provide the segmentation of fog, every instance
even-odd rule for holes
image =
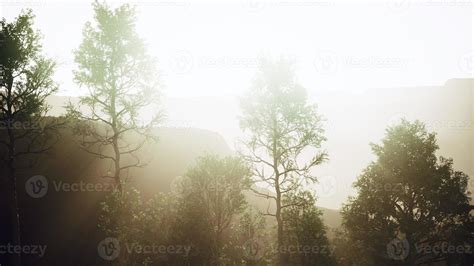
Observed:
[[[322,265],[361,266],[372,265],[474,265],[474,199],[474,149],[473,2],[460,0],[391,0],[387,1],[269,0],[210,1],[198,0],[128,0],[92,1],[0,0],[0,195],[0,265]]]
[[[299,82],[307,89],[311,101],[319,104],[321,114],[326,118],[327,148],[330,160],[315,171],[323,177],[330,176],[329,194],[320,198],[317,204],[330,208],[339,208],[352,192],[351,184],[371,159],[369,142],[376,142],[383,137],[385,126],[402,117],[435,122],[445,130],[439,135],[442,140],[450,137],[450,131],[459,132],[456,124],[463,123],[463,133],[472,135],[472,100],[462,105],[455,101],[443,102],[442,106],[432,103],[410,102],[410,98],[420,101],[429,89],[420,90],[425,86],[442,86],[450,79],[472,77],[472,32],[472,11],[465,1],[398,1],[388,2],[370,1],[362,2],[338,1],[334,2],[316,1],[237,1],[224,3],[215,1],[132,1],[137,7],[137,30],[146,43],[149,51],[158,61],[163,97],[168,118],[164,125],[175,127],[194,127],[220,133],[234,150],[241,136],[237,117],[239,113],[238,99],[249,88],[256,70],[258,58],[264,56],[287,58],[293,62]],[[8,20],[13,19],[22,8],[31,7],[36,15],[36,25],[40,28],[44,38],[43,46],[46,53],[59,63],[54,78],[61,84],[58,95],[77,97],[87,92],[73,82],[72,72],[75,66],[72,52],[80,44],[82,26],[93,17],[90,2],[74,1],[66,4],[55,1],[3,1],[0,14]],[[387,106],[394,93],[403,98],[396,107]],[[441,110],[446,114],[447,119],[439,119]],[[111,1],[112,6],[123,3]],[[425,108],[416,108],[425,103]]]

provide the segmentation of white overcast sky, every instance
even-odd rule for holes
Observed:
[[[227,2],[220,1],[158,0],[132,0],[138,7],[137,29],[148,45],[149,53],[157,57],[166,95],[174,97],[239,95],[248,88],[255,70],[255,62],[259,55],[284,56],[294,59],[300,81],[312,94],[327,89],[356,90],[368,88],[443,84],[448,78],[472,76],[472,2],[455,0],[426,1],[416,0],[375,1],[369,2],[305,0],[279,1],[261,1],[247,0]],[[82,38],[81,31],[85,22],[93,18],[91,3],[87,1],[50,1],[0,0],[0,15],[11,21],[24,7],[31,7],[36,15],[36,25],[44,36],[44,49],[48,55],[58,61],[56,79],[61,85],[60,95],[76,95],[82,92],[72,82],[72,71],[74,67],[72,50],[77,48]],[[116,5],[121,2],[107,1]]]

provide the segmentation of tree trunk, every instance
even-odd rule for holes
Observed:
[[[285,265],[285,254],[281,252],[283,248],[284,244],[283,239],[283,221],[281,215],[281,194],[278,188],[276,199],[277,197],[276,204],[276,213],[277,227],[277,231],[278,251],[277,249],[278,255],[278,265]]]
[[[415,265],[416,257],[417,257],[416,254],[414,254],[416,251],[415,244],[413,241],[412,234],[413,233],[409,232],[407,233],[406,234],[406,239],[408,242],[410,246],[409,247],[409,252],[407,257],[405,261],[407,262],[407,265]]]
[[[17,246],[21,246],[21,238],[20,217],[18,205],[17,186],[17,181],[16,177],[12,174],[9,179],[9,199],[10,213],[12,228],[12,237],[13,245]],[[16,254],[12,254],[12,259],[13,265],[21,266],[21,254],[20,253]],[[15,173],[14,169],[10,169],[9,173]]]
[[[285,254],[281,252],[284,245],[283,236],[283,221],[281,212],[282,210],[282,198],[280,184],[280,173],[278,168],[279,160],[279,155],[277,149],[277,139],[278,141],[277,121],[274,114],[273,117],[274,117],[273,122],[273,134],[272,149],[273,165],[273,169],[275,177],[276,206],[276,212],[275,214],[277,222],[277,239],[278,245],[277,243],[278,248],[277,253],[278,265],[285,265]]]
[[[18,206],[17,180],[16,176],[15,165],[15,138],[14,133],[11,128],[7,127],[7,129],[9,140],[8,160],[7,164],[8,172],[7,176],[8,192],[8,199],[10,212],[10,216],[12,228],[12,239],[13,245],[17,246],[21,246],[21,233],[20,214]],[[13,259],[12,258],[13,265],[21,266],[21,254],[19,253],[17,254],[11,254]]]
[[[114,178],[119,190],[120,194],[124,193],[123,192],[122,181],[120,175],[121,174],[120,163],[121,156],[120,151],[118,146],[118,142],[117,137],[114,137],[113,145],[115,156],[114,167],[115,165],[114,174]]]

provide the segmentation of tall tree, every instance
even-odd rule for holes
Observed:
[[[435,134],[427,131],[422,123],[418,121],[412,123],[404,120],[399,124],[388,128],[381,144],[372,144],[372,149],[377,158],[363,172],[354,185],[359,191],[358,197],[353,198],[343,209],[343,224],[352,243],[358,243],[364,253],[359,255],[372,258],[371,264],[377,265],[401,262],[407,265],[414,265],[441,260],[455,259],[447,253],[424,252],[438,245],[462,246],[473,243],[472,233],[468,227],[471,222],[469,215],[469,197],[466,193],[468,177],[463,173],[452,169],[453,161],[442,157],[438,158],[435,153],[438,149]],[[462,260],[463,254],[456,254],[457,259]],[[456,263],[464,264],[461,260]]]
[[[69,115],[77,120],[75,132],[82,137],[81,146],[87,152],[99,158],[111,161],[113,169],[103,177],[109,177],[114,179],[120,191],[125,180],[124,173],[133,167],[140,167],[144,165],[136,153],[152,136],[150,130],[162,120],[162,114],[159,110],[151,117],[147,119],[142,115],[146,107],[158,101],[158,85],[157,74],[154,60],[147,55],[143,40],[139,38],[135,30],[135,9],[126,4],[114,9],[96,1],[93,5],[95,16],[95,23],[87,22],[83,31],[83,42],[75,53],[75,58],[78,68],[74,73],[75,81],[81,86],[87,87],[89,94],[80,99],[80,106],[69,105]],[[141,136],[134,144],[125,142],[123,137],[127,135]],[[124,165],[124,160],[131,160],[131,163]]]
[[[327,159],[327,155],[324,151],[320,151],[321,143],[325,141],[321,118],[316,111],[316,106],[308,102],[305,89],[297,83],[292,66],[288,61],[281,59],[279,61],[261,60],[258,74],[251,90],[241,101],[242,116],[240,118],[240,127],[247,135],[245,142],[245,158],[254,165],[254,173],[257,182],[270,186],[273,194],[254,191],[257,195],[274,201],[276,206],[275,213],[265,213],[276,218],[277,226],[278,247],[283,246],[283,227],[282,210],[291,206],[283,203],[284,196],[299,189],[303,182],[316,182],[316,177],[310,173],[313,167],[322,163]],[[310,157],[309,161],[304,159]],[[312,156],[307,155],[312,152]]]
[[[46,117],[48,109],[46,98],[57,90],[57,85],[53,82],[52,77],[55,65],[53,61],[42,56],[42,47],[40,43],[40,35],[33,27],[33,21],[34,17],[31,10],[29,10],[20,14],[14,21],[9,23],[4,18],[0,23],[1,30],[0,49],[0,128],[0,143],[6,156],[1,158],[8,172],[2,174],[2,187],[6,189],[12,222],[13,243],[20,246],[21,240],[20,215],[18,206],[17,177],[17,169],[22,167],[19,157],[28,157],[34,159],[32,155],[38,155],[49,150],[54,142],[53,134],[55,128],[60,125],[53,119]],[[15,264],[21,265],[21,256],[19,253],[15,260]]]

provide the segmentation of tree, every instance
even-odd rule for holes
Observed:
[[[106,237],[113,236],[118,240],[122,247],[129,248],[134,245],[142,247],[147,246],[160,245],[165,246],[171,244],[173,232],[173,226],[177,221],[175,205],[173,198],[168,195],[160,193],[146,200],[136,188],[131,188],[122,193],[115,191],[107,196],[105,201],[101,203],[101,212],[98,226],[104,232]],[[119,257],[116,259],[117,265],[136,265],[141,264],[145,265],[156,264],[160,265],[170,263],[170,254],[130,252],[121,252]]]
[[[248,206],[246,210],[240,214],[237,222],[232,224],[230,240],[224,251],[227,257],[224,265],[256,265],[269,264],[271,260],[271,253],[269,248],[271,245],[271,240],[265,218],[262,213],[250,206]]]
[[[31,10],[29,10],[20,14],[13,22],[9,23],[4,19],[0,22],[1,29],[0,52],[0,126],[2,130],[0,136],[0,144],[5,150],[5,155],[2,160],[8,171],[3,177],[1,186],[6,189],[12,222],[12,237],[15,244],[20,246],[21,240],[20,215],[18,204],[17,179],[17,169],[25,167],[20,165],[20,156],[32,160],[35,155],[39,155],[49,150],[54,143],[56,130],[61,124],[55,119],[46,117],[48,109],[46,98],[57,90],[57,86],[52,79],[55,65],[53,61],[41,55],[42,50],[39,33],[33,29],[33,21],[34,17]],[[21,265],[21,256],[19,253],[15,260],[15,264]]]
[[[284,221],[284,237],[285,249],[284,247],[285,263],[292,265],[333,265],[332,250],[326,235],[326,229],[321,218],[322,212],[316,206],[314,197],[307,191],[300,191],[287,195],[284,199],[284,204],[290,206],[284,209],[282,216]]]
[[[249,185],[250,169],[239,157],[227,157],[221,158],[211,155],[207,155],[198,159],[196,164],[188,170],[185,176],[185,186],[180,201],[180,210],[179,215],[184,219],[178,231],[184,234],[182,239],[191,238],[193,243],[199,250],[200,263],[206,264],[218,265],[222,264],[224,247],[228,244],[232,223],[238,214],[242,212],[246,206],[246,202],[243,190],[247,189]]]
[[[150,130],[159,123],[163,117],[159,110],[153,117],[147,119],[142,115],[146,107],[158,101],[157,89],[158,85],[154,60],[147,55],[144,44],[135,31],[135,10],[126,4],[114,9],[96,1],[93,5],[95,13],[95,24],[87,22],[83,31],[83,42],[75,53],[75,60],[79,68],[74,73],[75,81],[81,86],[86,86],[90,94],[80,98],[80,106],[68,105],[68,115],[76,120],[74,129],[76,134],[82,137],[81,146],[85,151],[99,158],[111,161],[113,168],[104,177],[113,178],[117,184],[120,191],[125,180],[123,173],[134,167],[140,167],[144,165],[135,153],[149,140],[153,138]],[[124,136],[133,134],[140,137],[134,144],[124,142]],[[131,160],[132,163],[124,165],[125,160]]]
[[[358,196],[351,199],[343,209],[343,223],[351,242],[365,253],[359,256],[370,257],[373,265],[403,263],[409,265],[414,265],[442,260],[454,263],[453,259],[462,264],[463,254],[456,254],[425,252],[436,246],[443,245],[463,246],[472,244],[472,235],[467,227],[469,223],[469,197],[466,191],[468,178],[464,173],[453,170],[453,161],[442,157],[438,158],[435,153],[438,149],[435,134],[427,132],[424,125],[418,121],[412,123],[402,119],[400,124],[388,128],[381,144],[372,144],[372,149],[377,158],[363,172],[354,185],[359,191]]]
[[[327,159],[326,153],[319,150],[323,141],[325,141],[324,132],[321,124],[322,120],[316,111],[316,106],[308,103],[306,92],[297,82],[291,64],[282,59],[277,62],[271,62],[267,60],[262,60],[254,85],[248,95],[242,99],[241,104],[242,114],[240,118],[241,129],[248,135],[244,143],[245,147],[245,158],[254,165],[254,175],[257,183],[263,183],[269,186],[274,194],[264,193],[254,190],[257,195],[274,201],[276,206],[276,212],[265,214],[275,217],[277,222],[277,230],[278,246],[283,247],[283,226],[282,211],[292,205],[286,205],[282,202],[285,195],[294,192],[301,186],[303,181],[310,182],[315,182],[316,178],[310,171],[313,167],[322,163]],[[315,154],[308,160],[304,160],[308,152]]]

